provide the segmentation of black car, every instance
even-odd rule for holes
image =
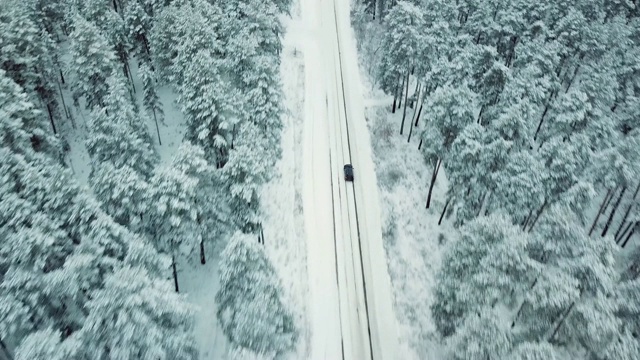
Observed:
[[[351,164],[348,164],[344,165],[344,175],[345,181],[353,181],[354,179],[353,167]]]

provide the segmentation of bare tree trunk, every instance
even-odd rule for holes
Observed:
[[[440,217],[438,223],[438,225],[441,225],[441,223],[445,215],[447,209],[449,205],[453,198],[449,197],[446,202]]]
[[[636,221],[634,225],[629,233],[622,244],[621,245],[622,248],[625,248],[630,239],[633,235],[635,232],[635,231],[639,225],[639,222]]]
[[[419,118],[420,118],[423,107],[423,101],[422,101],[419,108],[417,116],[415,122],[414,126],[417,127],[418,125]]]
[[[46,104],[46,106],[52,129],[54,134],[57,134],[57,130],[54,122],[53,115],[50,104]]]
[[[403,116],[400,129],[400,135],[404,134],[403,133],[403,129],[406,117],[406,113],[408,100],[409,78],[410,74],[408,70],[406,77],[406,81],[405,100],[403,110]]]
[[[546,115],[549,109],[554,93],[554,91],[551,91],[546,103],[545,108],[542,115],[535,133],[534,136],[534,141],[536,141],[540,130]]]
[[[407,142],[410,143],[411,138],[413,130],[413,125],[412,127],[410,123],[410,130]],[[418,88],[418,91],[416,99],[416,104],[420,100],[421,92],[421,88]],[[412,121],[416,116],[416,114],[418,107],[416,106],[415,105],[414,110],[412,117]],[[413,122],[414,121],[410,122],[413,123]]]
[[[614,237],[617,241],[621,231],[626,222],[631,211],[635,205],[635,200],[640,190],[640,183],[639,183],[635,191],[631,200],[631,204],[628,205],[622,220],[619,227],[614,236]]]
[[[423,139],[421,138],[419,143],[418,150],[420,150],[423,142]]]
[[[60,82],[56,81],[59,89],[59,92],[62,104],[64,108],[66,118],[69,119],[70,117],[63,94]],[[76,127],[75,122],[71,117],[72,121],[72,126],[75,130]]]
[[[621,191],[617,200],[608,218],[604,228],[601,234],[602,237],[604,237],[608,231],[608,230],[620,204],[624,194],[627,188],[628,187],[624,186]]]
[[[432,195],[433,188],[441,165],[442,161],[441,159],[438,159],[434,165],[434,170],[432,174],[430,185],[428,193],[428,196],[426,204],[426,209],[430,208],[430,203]]]
[[[152,111],[156,127],[159,144],[160,146],[162,145],[161,140],[159,129],[159,126],[155,109],[152,109]]]
[[[533,214],[533,209],[530,209],[528,216],[527,216],[522,224],[522,231],[525,231],[530,219]]]
[[[398,94],[399,96],[398,92],[404,87],[404,78],[401,80],[403,80],[401,83],[400,80],[400,75],[398,75],[396,82],[396,87],[394,93],[394,99],[392,109],[392,113],[396,113],[395,112],[397,108]]]
[[[604,199],[603,200],[590,229],[590,230],[588,234],[590,237],[595,228],[600,216],[604,211],[612,195],[612,189],[609,189]]]
[[[178,280],[177,267],[175,259],[175,255],[172,254],[172,271],[174,280],[175,292],[178,293],[179,293],[179,285]]]
[[[398,108],[402,106],[403,98],[402,94],[404,87],[405,89],[406,83],[404,76],[403,79],[402,84],[399,90],[399,95]]]
[[[483,104],[479,113],[477,120],[477,124],[481,124],[481,118],[486,106],[487,105]]]
[[[546,200],[545,201],[540,209],[537,213],[535,217],[528,230],[528,232],[531,232],[536,223],[545,209],[548,204]]]
[[[134,94],[136,93],[136,90],[135,85],[133,79],[131,70],[127,60],[125,63],[125,69],[127,77],[130,81]]]
[[[206,264],[206,260],[204,246],[204,239],[201,239],[200,244],[200,261],[202,265]]]
[[[627,223],[622,232],[615,238],[616,242],[616,244],[623,242],[622,241],[628,233],[629,229],[630,231],[634,225],[634,221],[630,221],[632,222],[627,222]]]
[[[547,341],[551,342],[563,324],[566,319],[569,315],[573,309],[575,305],[575,302],[573,302],[568,309],[563,315],[562,317],[556,326],[553,332]]]

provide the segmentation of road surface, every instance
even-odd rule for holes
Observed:
[[[349,2],[342,0],[301,0],[302,16],[309,29],[309,38],[304,47],[305,73],[304,187],[304,203],[307,234],[310,288],[311,359],[393,359],[397,356],[398,338],[392,304],[390,283],[382,241],[377,186],[373,165],[369,135],[364,116],[364,110],[355,44],[349,21]],[[355,182],[345,182],[342,168],[347,163],[353,163]]]

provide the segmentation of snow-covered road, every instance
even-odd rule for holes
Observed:
[[[309,31],[309,38],[304,44],[305,82],[304,177],[304,202],[308,249],[308,270],[310,282],[311,359],[394,359],[397,355],[398,337],[392,305],[391,290],[381,233],[379,202],[369,135],[365,120],[355,43],[349,20],[349,2],[342,0],[301,0],[302,15]],[[344,182],[342,166],[347,163],[353,164],[355,169],[355,182]]]

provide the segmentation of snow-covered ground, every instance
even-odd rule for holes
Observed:
[[[275,177],[262,188],[261,197],[262,211],[265,217],[264,224],[265,250],[278,273],[284,286],[283,299],[293,313],[300,335],[295,351],[290,354],[290,359],[302,359],[308,357],[309,329],[307,314],[307,302],[309,292],[307,270],[307,245],[305,239],[302,197],[302,176],[303,158],[302,149],[304,92],[304,68],[301,50],[304,42],[304,24],[301,20],[299,2],[295,2],[290,16],[281,18],[285,31],[281,61],[281,74],[286,112],[283,116],[284,127],[282,137],[282,158],[277,165]]]

